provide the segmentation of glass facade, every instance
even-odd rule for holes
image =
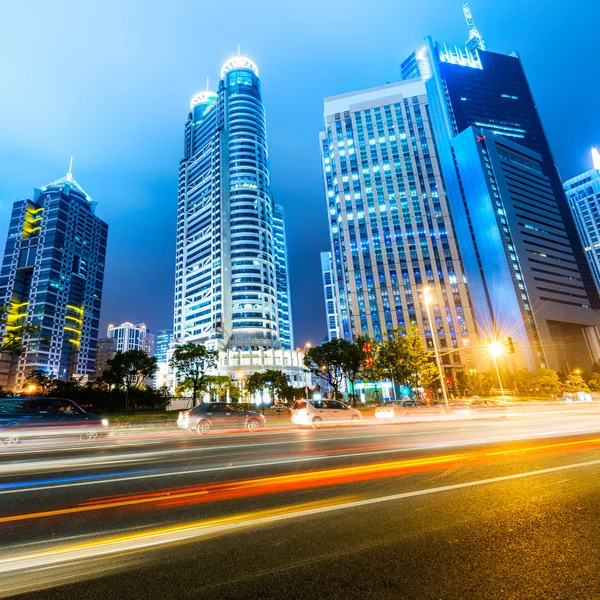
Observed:
[[[128,321],[118,326],[109,325],[107,333],[107,338],[113,338],[117,340],[117,352],[126,352],[132,350],[142,350],[150,355],[154,355],[155,347],[155,337],[144,324],[133,324]]]
[[[179,179],[174,337],[177,342],[195,341],[220,350],[237,346],[278,347],[292,342],[290,315],[287,269],[278,259],[273,202],[271,193],[265,117],[256,65],[245,57],[234,57],[223,66],[218,93],[202,92],[195,96],[185,129],[184,157],[180,164]]]
[[[155,337],[155,353],[154,355],[159,363],[167,363],[168,351],[173,341],[173,329],[158,330]]]
[[[0,303],[9,306],[11,315],[6,328],[25,322],[41,326],[41,331],[22,340],[26,351],[19,357],[2,356],[0,375],[0,385],[21,389],[27,372],[33,369],[42,369],[60,378],[76,377],[94,379],[96,351],[104,274],[108,226],[94,214],[95,204],[70,173],[36,191],[33,199],[14,202],[0,279]]]
[[[600,163],[598,168],[595,168],[565,182],[564,187],[580,238],[597,286],[600,287]]]
[[[340,337],[339,321],[336,290],[333,267],[332,252],[321,252],[320,256],[321,260],[322,283],[323,283],[327,325],[327,340],[331,340]]]
[[[447,194],[479,332],[482,338],[514,337],[517,349],[512,366],[545,367],[560,370],[568,367],[569,356],[581,366],[587,367],[600,356],[597,310],[600,306],[598,293],[583,251],[559,176],[519,57],[485,51],[482,46],[453,50],[427,38],[400,67],[405,83],[423,81],[426,85],[432,127]]]
[[[325,186],[331,236],[333,269],[337,295],[340,335],[350,341],[363,334],[380,340],[386,338],[394,329],[415,324],[423,331],[428,347],[433,348],[432,336],[436,335],[441,349],[465,349],[475,342],[476,335],[466,284],[450,217],[431,127],[426,91],[422,81],[396,83],[325,99],[326,131],[320,135]],[[432,323],[428,323],[422,292],[429,285],[435,298]],[[448,355],[447,362],[452,364],[467,360],[466,351]]]
[[[278,318],[280,335],[281,347],[285,349],[293,349],[294,344],[293,337],[293,328],[291,310],[290,288],[285,227],[285,215],[282,205],[275,204],[273,214],[273,223],[276,269]]]

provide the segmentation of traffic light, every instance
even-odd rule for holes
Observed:
[[[504,344],[506,349],[506,353],[511,354],[515,353],[512,337],[507,336],[505,339]]]
[[[372,352],[372,346],[369,342],[365,342],[363,345],[363,350],[366,356],[365,357],[364,361],[366,368],[372,368],[374,363],[373,364],[373,359],[371,354]]]

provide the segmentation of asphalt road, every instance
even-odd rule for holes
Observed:
[[[259,433],[200,436],[175,431],[153,430],[114,435],[102,442],[32,445],[3,451],[0,457],[0,597],[107,599],[148,598],[283,599],[288,598],[501,599],[600,599],[600,406],[546,407],[510,412],[508,419],[341,427],[325,430],[270,429]]]

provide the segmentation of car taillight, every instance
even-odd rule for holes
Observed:
[[[182,413],[183,418],[188,419],[192,418],[193,414],[192,412],[184,412],[186,413]]]

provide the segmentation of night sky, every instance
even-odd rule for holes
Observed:
[[[144,322],[153,330],[172,326],[177,169],[182,153],[184,124],[192,95],[205,87],[207,75],[215,91],[222,63],[238,50],[258,63],[267,118],[272,181],[275,200],[285,206],[296,345],[321,342],[326,333],[319,253],[330,246],[317,136],[322,127],[323,97],[397,81],[400,63],[426,34],[446,43],[463,45],[468,37],[460,0],[379,0],[367,3],[354,0],[255,1],[203,2],[196,0],[75,0],[4,2],[1,11],[0,74],[3,92],[0,98],[0,244],[3,251],[12,201],[32,196],[32,190],[66,174],[70,155],[74,155],[74,176],[98,204],[97,214],[109,224],[109,239],[100,336],[109,322]],[[591,168],[590,145],[600,146],[600,85],[597,36],[600,11],[598,0],[471,0],[471,10],[490,51],[520,53],[562,176],[566,179]]]

